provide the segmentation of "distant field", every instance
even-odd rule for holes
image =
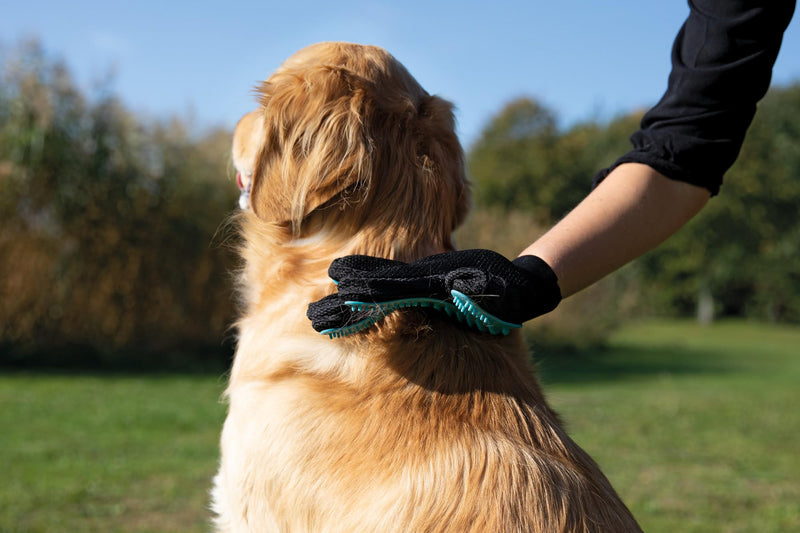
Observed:
[[[687,323],[653,323],[628,327],[613,338],[609,350],[566,356],[536,355],[551,403],[561,412],[573,437],[597,459],[647,532],[800,532],[800,328],[782,328],[730,322],[706,328]],[[0,487],[0,532],[19,532],[208,531],[207,493],[217,462],[217,441],[225,410],[218,399],[225,381],[217,376],[113,376],[0,374],[0,465],[3,469]]]

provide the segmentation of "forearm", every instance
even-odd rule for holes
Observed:
[[[520,254],[538,256],[551,266],[558,277],[562,295],[566,297],[579,291],[660,244],[700,211],[711,195],[708,190],[683,182],[670,180],[644,164],[630,163],[617,166],[599,186],[559,223]]]

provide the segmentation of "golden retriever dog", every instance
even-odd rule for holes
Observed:
[[[305,314],[308,304],[336,291],[326,272],[333,258],[359,253],[407,261],[453,249],[452,233],[468,213],[469,191],[450,103],[428,94],[396,59],[379,47],[326,42],[305,48],[292,56],[259,87],[259,107],[241,120],[234,135],[233,158],[250,203],[238,216],[242,234],[240,286],[244,314],[238,322],[238,344],[226,394],[230,410],[221,436],[221,465],[212,490],[217,532],[627,532],[641,529],[593,460],[567,436],[556,414],[546,403],[519,332],[500,337],[474,331],[432,311],[408,310],[396,311],[365,332],[334,340],[315,332]]]

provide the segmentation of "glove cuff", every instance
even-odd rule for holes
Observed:
[[[562,298],[557,276],[550,266],[542,259],[533,255],[524,255],[513,260],[511,263],[524,273],[528,275],[532,280],[536,280],[536,289],[535,298],[530,304],[530,312],[536,313],[531,318],[550,312],[557,307]]]

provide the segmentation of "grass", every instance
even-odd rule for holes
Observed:
[[[659,323],[627,328],[612,339],[610,350],[559,358],[545,358],[540,362],[542,378],[550,395],[550,401],[567,421],[570,434],[597,460],[647,532],[775,532],[800,531],[800,391],[800,328],[783,328],[737,322],[705,327],[689,323]]]
[[[219,400],[223,384],[218,377],[146,376],[133,377],[42,375],[0,376],[0,426],[4,428],[0,449],[3,482],[0,486],[0,532],[19,532],[208,531],[207,494],[217,461],[217,443],[225,409]]]
[[[573,437],[596,458],[647,532],[779,532],[800,530],[800,458],[796,450],[800,434],[800,328],[783,328],[743,323],[725,323],[709,327],[674,322],[633,325],[616,334],[607,350],[560,356],[536,355],[551,403],[561,412]],[[3,470],[0,486],[0,532],[208,531],[207,493],[217,462],[217,441],[225,410],[219,399],[224,382],[218,376],[119,376],[13,374],[0,376],[0,464]]]

